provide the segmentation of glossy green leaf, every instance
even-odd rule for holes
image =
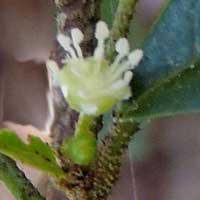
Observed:
[[[171,116],[176,114],[187,113],[195,113],[200,112],[200,62],[195,64],[191,65],[186,69],[179,73],[161,81],[153,86],[153,87],[138,98],[137,102],[137,106],[135,110],[130,110],[130,107],[127,108],[125,112],[126,114],[126,119],[133,119],[140,120],[156,118]]]
[[[21,161],[21,162],[29,165],[44,171],[54,176],[59,176],[63,175],[63,171],[62,170],[57,163],[56,160],[53,150],[49,147],[49,145],[45,143],[39,138],[34,136],[30,136],[28,139],[28,144],[24,143],[15,133],[7,129],[1,129],[0,132],[0,152],[14,159]]]
[[[176,73],[182,70],[186,67],[185,64],[190,62],[200,54],[200,14],[199,10],[200,6],[200,0],[170,0],[167,6],[153,26],[151,31],[145,42],[143,47],[144,53],[144,58],[140,65],[136,69],[135,79],[135,83],[133,83],[133,90],[135,91],[135,95],[137,96],[149,88],[158,80],[168,77],[169,74]]]

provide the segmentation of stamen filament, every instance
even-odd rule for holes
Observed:
[[[69,52],[72,57],[72,58],[76,59],[77,57],[72,47],[71,46],[71,39],[67,36],[63,35],[65,34],[60,33],[57,35],[57,39],[61,46],[68,52]]]

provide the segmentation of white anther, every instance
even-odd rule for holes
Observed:
[[[81,30],[77,28],[73,28],[71,31],[71,32],[73,43],[79,44],[83,41],[84,37],[84,36]]]
[[[71,31],[71,33],[73,44],[77,52],[79,58],[82,58],[83,57],[82,52],[82,51],[79,45],[83,40],[84,36],[80,29],[76,28],[73,28]]]
[[[57,35],[57,39],[60,45],[68,52],[69,52],[72,57],[73,58],[77,58],[77,57],[72,47],[71,46],[71,39],[67,36],[61,33],[60,33]]]
[[[115,47],[117,52],[121,55],[124,56],[128,54],[130,50],[129,44],[127,39],[125,38],[120,38],[116,43]]]
[[[97,40],[106,40],[104,39],[108,38],[109,34],[109,30],[108,27],[106,23],[102,21],[100,21],[96,24],[95,37]]]
[[[132,68],[133,68],[138,65],[141,60],[143,56],[143,51],[139,49],[137,49],[133,51],[129,54],[128,59]]]
[[[115,47],[115,48],[118,53],[117,57],[115,59],[113,64],[114,66],[118,65],[123,58],[129,53],[130,49],[130,47],[127,39],[125,38],[121,38],[116,42]]]
[[[71,39],[67,36],[61,33],[60,32],[57,36],[57,39],[61,46],[67,51],[68,51],[68,48],[72,46],[70,46],[71,44]]]
[[[108,38],[109,34],[109,30],[107,24],[105,22],[101,21],[99,21],[96,26],[95,36],[98,41],[98,43],[94,53],[94,57],[97,59],[102,59],[104,56],[104,47],[105,49],[104,45],[105,39]]]

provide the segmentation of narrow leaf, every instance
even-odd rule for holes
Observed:
[[[54,176],[59,176],[63,175],[63,171],[62,170],[57,163],[55,157],[53,150],[49,147],[49,145],[43,142],[40,138],[33,136],[28,137],[29,144],[24,143],[15,133],[7,129],[1,129],[0,132],[0,152],[12,158],[34,167],[44,171]]]
[[[3,181],[6,186],[15,198],[17,200],[45,200],[34,187],[28,179],[26,178],[24,173],[19,169],[14,161],[8,157],[2,154],[0,154],[0,180]]]
[[[111,27],[114,18],[115,12],[117,8],[118,2],[118,0],[102,0],[101,3],[101,16],[102,20],[106,21]]]

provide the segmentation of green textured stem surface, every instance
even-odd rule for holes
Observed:
[[[64,156],[64,157],[68,158],[75,163],[81,165],[88,165],[93,161],[95,160],[96,156],[96,137],[92,131],[90,130],[93,126],[94,117],[82,114],[80,114],[78,122],[76,126],[76,129],[75,134],[73,137],[66,139],[61,147],[61,151]]]
[[[94,171],[95,169],[95,176],[93,182],[93,190],[91,190],[90,195],[90,199],[94,200],[98,199],[99,200],[105,200],[108,195],[110,192],[113,186],[119,178],[119,175],[121,166],[122,158],[124,151],[128,146],[129,143],[131,139],[134,134],[138,129],[138,124],[136,123],[122,123],[118,122],[115,124],[113,124],[110,135],[101,143],[103,144],[99,146],[98,151],[98,159],[95,166]]]
[[[112,60],[115,52],[114,43],[115,45],[116,40],[120,38],[121,37],[127,37],[127,34],[129,30],[130,20],[131,22],[132,18],[136,4],[139,1],[137,0],[119,0],[119,4],[115,15],[113,25],[111,31],[110,36],[107,47],[107,56],[109,60]]]
[[[18,169],[15,162],[8,157],[2,154],[0,154],[0,180],[4,182],[6,186],[13,195],[14,196],[16,200],[44,200],[46,199],[39,194],[39,193],[25,176],[23,172]]]
[[[91,127],[92,128],[94,120],[94,117],[92,116],[81,114],[80,114],[78,122],[76,128],[75,134],[76,136],[84,134],[88,132],[90,132]]]
[[[121,166],[122,158],[125,149],[127,148],[131,138],[138,129],[138,125],[136,122],[130,123],[122,123],[118,121],[112,125],[109,136],[106,137],[100,146],[99,144],[97,158],[98,158],[94,167],[95,174],[93,184],[93,188],[90,193],[90,198],[93,200],[105,200],[110,192],[113,186],[116,182],[118,180]],[[115,50],[114,45],[117,39],[121,37],[125,37],[127,34],[129,29],[129,25],[137,2],[137,0],[120,0],[118,6],[115,16],[109,40],[107,45],[107,49],[106,54],[108,59],[111,61],[113,60],[115,54]]]

